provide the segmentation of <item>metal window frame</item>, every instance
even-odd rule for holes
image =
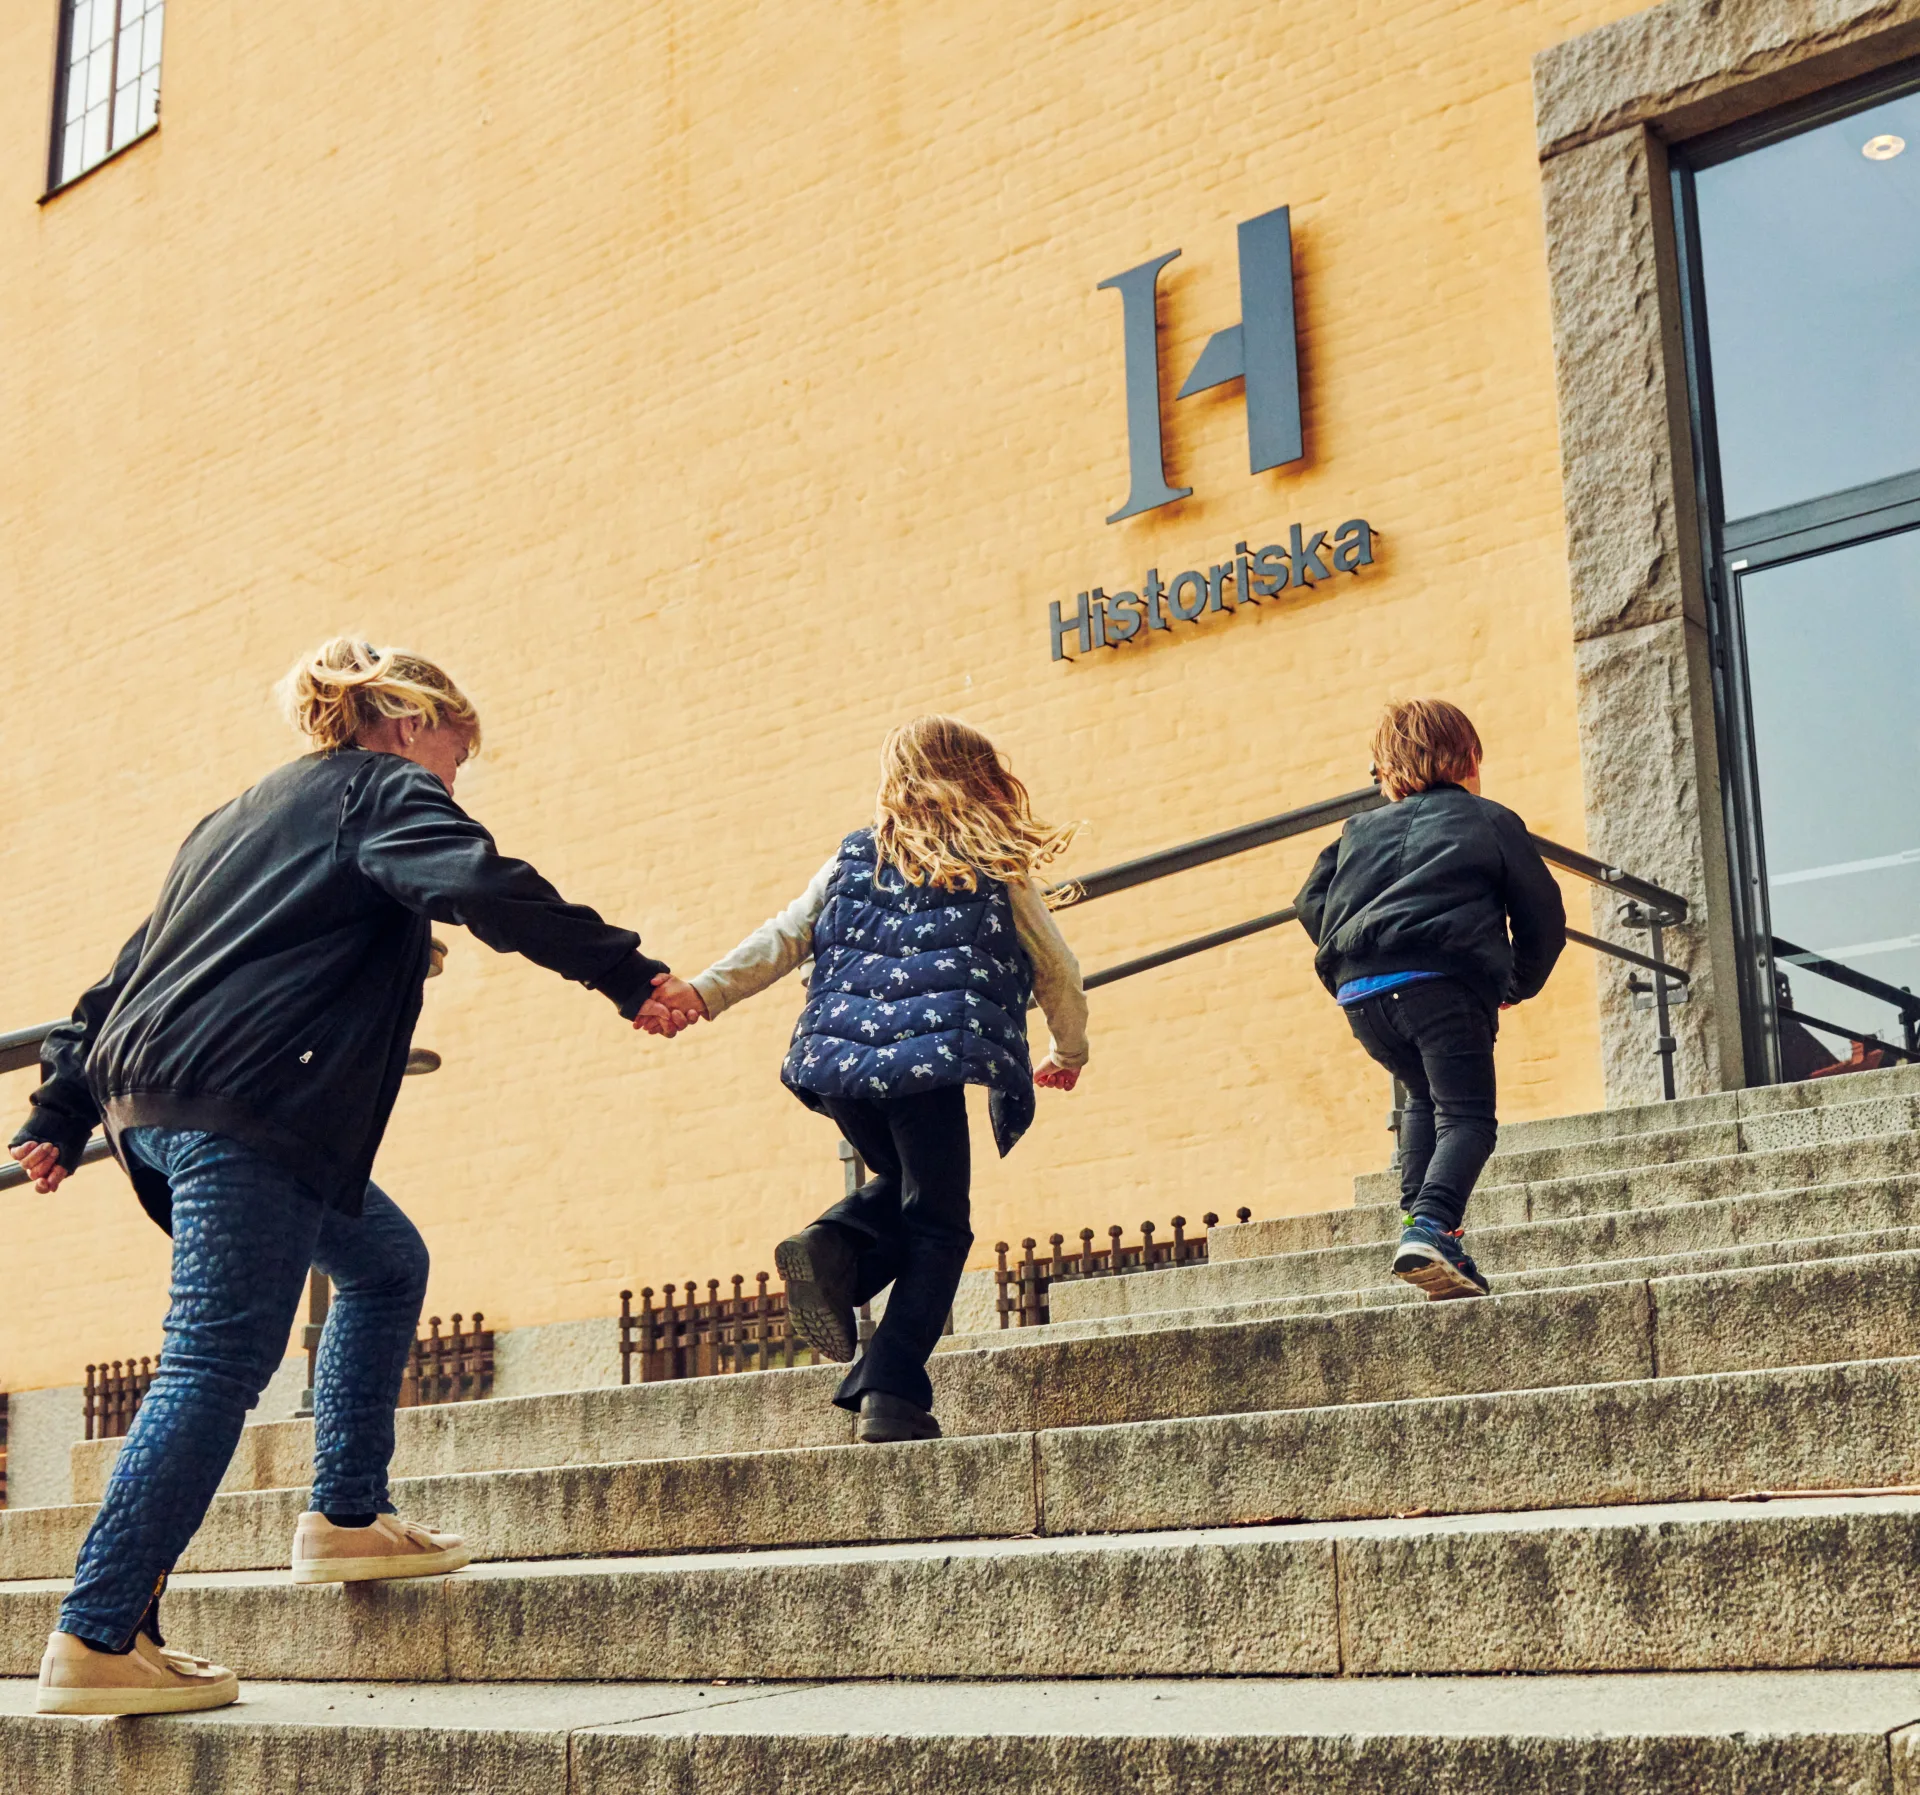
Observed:
[[[65,126],[65,114],[72,68],[71,43],[75,0],[60,0],[55,46],[55,55],[46,185],[38,203],[43,204],[125,155],[159,131],[157,112],[155,122],[68,179],[61,180],[61,156]],[[108,105],[108,144],[112,143],[114,116],[119,97],[118,66],[120,38],[123,29],[122,0],[113,0],[115,14]]]
[[[1717,729],[1745,1076],[1748,1085],[1780,1083],[1779,1012],[1740,581],[1742,575],[1920,526],[1920,469],[1746,518],[1726,518],[1719,474],[1719,452],[1695,182],[1696,173],[1920,89],[1920,58],[1830,88],[1787,107],[1671,147],[1669,159],[1681,323],[1699,534],[1697,542]]]

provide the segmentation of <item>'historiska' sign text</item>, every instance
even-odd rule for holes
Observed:
[[[1149,570],[1139,589],[1109,594],[1099,586],[1078,594],[1075,607],[1064,616],[1058,600],[1049,605],[1052,659],[1068,659],[1067,643],[1075,638],[1079,653],[1143,638],[1150,631],[1171,629],[1173,621],[1193,622],[1210,612],[1221,612],[1277,595],[1288,588],[1306,588],[1334,573],[1353,573],[1373,563],[1375,532],[1368,522],[1355,518],[1330,531],[1321,530],[1308,537],[1300,524],[1291,526],[1287,545],[1271,544],[1253,551],[1241,540],[1227,562],[1181,572],[1163,584],[1157,567]]]

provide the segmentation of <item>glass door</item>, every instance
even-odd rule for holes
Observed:
[[[1920,999],[1906,1002],[1920,986],[1920,529],[1792,558],[1770,560],[1758,550],[1730,558],[1729,572],[1743,629],[1757,828],[1769,938],[1760,959],[1771,962],[1772,1025],[1782,1078],[1804,1077],[1875,1042],[1910,1050],[1920,1044]]]
[[[1675,152],[1675,180],[1702,515],[1709,531],[1708,596],[1749,1083],[1799,1078],[1843,1066],[1920,1057],[1920,781],[1920,70],[1912,66]]]

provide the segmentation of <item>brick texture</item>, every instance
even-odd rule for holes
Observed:
[[[0,611],[6,766],[4,1027],[62,1013],[136,921],[186,827],[293,750],[267,689],[296,652],[339,627],[417,646],[453,664],[483,706],[490,745],[460,794],[511,849],[693,971],[792,894],[869,802],[878,737],[897,718],[956,709],[997,735],[1049,815],[1087,818],[1080,870],[1359,784],[1374,710],[1388,692],[1439,690],[1469,705],[1490,743],[1489,788],[1550,835],[1579,840],[1582,806],[1530,63],[1537,50],[1630,10],[1601,0],[1204,0],[1145,7],[591,7],[580,0],[268,10],[219,0],[169,13],[162,129],[127,156],[38,207],[55,0],[7,0],[0,21]],[[769,1266],[771,1242],[837,1191],[832,1136],[776,1084],[792,988],[670,1046],[630,1036],[601,1001],[458,936],[419,1033],[446,1068],[409,1084],[379,1169],[434,1248],[433,1305],[512,1326],[610,1311],[620,1285]],[[1350,1174],[1383,1162],[1386,1099],[1288,931],[1098,994],[1092,1070],[1007,1163],[979,1162],[977,1241],[1250,1204],[1261,1216],[1341,1200]],[[1178,245],[1161,287],[1168,392],[1237,307],[1234,224],[1282,202],[1294,208],[1309,460],[1253,479],[1237,387],[1169,407],[1168,465],[1191,501],[1108,528],[1126,485],[1118,300],[1099,280]],[[52,1199],[10,1197],[0,1260],[0,1386],[70,1383],[87,1356],[157,1344],[165,1248],[107,1166]],[[1358,578],[1067,666],[1047,659],[1046,605],[1358,515],[1382,531],[1380,562]],[[1074,914],[1069,932],[1089,968],[1286,901],[1318,843],[1295,843]],[[1581,1109],[1600,1095],[1593,969],[1576,951],[1544,1000],[1507,1018],[1502,1073],[1512,1116]]]

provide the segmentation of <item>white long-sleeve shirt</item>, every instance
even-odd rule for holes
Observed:
[[[690,981],[705,1003],[710,1018],[781,979],[812,956],[814,927],[826,901],[828,885],[840,858],[837,853],[826,861],[800,896]],[[1088,1009],[1079,963],[1047,908],[1039,884],[1031,878],[1008,886],[1018,939],[1033,966],[1035,995],[1051,1031],[1051,1061],[1062,1068],[1078,1068],[1088,1063]]]

